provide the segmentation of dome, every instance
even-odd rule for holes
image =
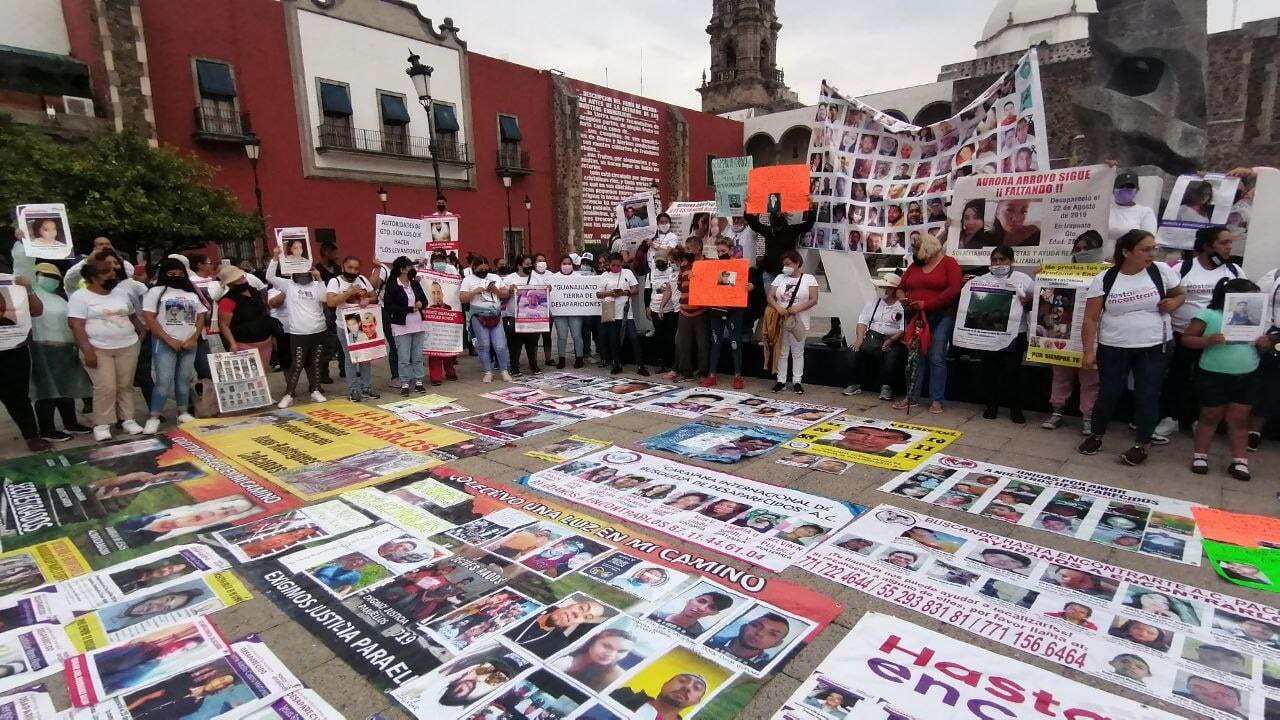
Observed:
[[[1052,44],[1087,37],[1087,16],[1097,12],[1096,0],[998,0],[983,28],[981,39],[975,44],[980,57],[1025,49],[1042,41]]]

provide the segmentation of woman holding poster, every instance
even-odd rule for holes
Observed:
[[[426,308],[441,311],[446,310],[461,314],[462,304],[458,297],[457,287],[462,275],[455,265],[456,259],[452,263],[444,250],[433,250],[431,257],[432,271],[437,274],[436,278],[424,286],[428,303]],[[428,375],[432,384],[438,386],[446,380],[456,381],[458,377],[456,371],[457,355],[443,352],[426,350],[427,356]]]
[[[481,382],[492,382],[494,359],[504,381],[511,382],[512,378],[509,369],[510,358],[502,325],[501,308],[503,302],[512,295],[510,286],[500,277],[492,273],[489,261],[482,256],[474,256],[471,261],[471,274],[463,278],[460,288],[460,298],[463,303],[469,303],[471,311],[471,331],[476,343],[476,349],[484,374]]]
[[[556,336],[556,346],[558,359],[556,363],[557,369],[564,369],[566,365],[565,356],[567,341],[572,337],[575,355],[573,368],[581,368],[585,365],[583,338],[583,315],[568,315],[555,312],[553,304],[552,318]],[[560,278],[578,277],[573,256],[562,256],[560,263]]]
[[[425,332],[422,311],[428,304],[427,296],[416,280],[417,272],[409,258],[401,256],[395,259],[390,270],[391,279],[386,284],[384,295],[384,305],[391,322],[391,331],[397,350],[397,360],[396,377],[400,379],[402,396],[408,396],[411,391],[425,392],[424,380],[423,347]]]
[[[970,287],[1000,288],[1014,291],[1011,299],[1005,294],[1004,323],[999,322],[1000,311],[992,313],[996,320],[989,329],[1000,331],[1007,330],[1016,334],[1006,347],[996,350],[976,349],[981,365],[981,394],[988,401],[983,414],[984,419],[996,419],[1001,401],[1009,407],[1011,422],[1023,425],[1026,421],[1022,409],[1022,391],[1021,375],[1022,359],[1025,352],[1028,321],[1026,310],[1030,305],[1035,282],[1029,275],[1013,269],[1014,250],[1005,244],[991,249],[989,272],[972,280]],[[1017,328],[1008,328],[1009,300],[1022,306],[1022,319]],[[979,313],[975,313],[975,298],[970,297],[964,321],[968,328]]]
[[[946,358],[955,321],[956,306],[962,287],[962,275],[959,263],[946,254],[940,241],[934,235],[926,233],[915,250],[913,262],[904,273],[900,287],[904,294],[909,317],[921,312],[927,317],[930,338],[928,351],[930,412],[936,414],[943,412],[947,374]],[[907,410],[912,403],[918,403],[924,385],[925,365],[920,363],[913,378],[907,378],[909,387],[908,395],[892,407]]]

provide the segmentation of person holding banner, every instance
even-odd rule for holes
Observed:
[[[384,285],[383,303],[390,319],[390,328],[397,350],[397,363],[396,376],[400,381],[401,396],[408,396],[412,391],[425,392],[424,379],[423,346],[426,334],[421,311],[429,304],[425,292],[416,280],[417,272],[409,258],[401,256],[395,259],[390,270],[390,279]]]
[[[759,264],[761,268],[765,285],[772,287],[775,276],[781,272],[782,262],[781,258],[783,253],[796,248],[801,237],[812,229],[816,219],[816,212],[811,210],[803,214],[803,219],[796,223],[789,223],[786,215],[779,213],[770,214],[768,226],[762,223],[758,215],[745,214],[744,218],[749,228],[764,240],[764,251],[760,258]]]
[[[108,260],[95,257],[84,265],[83,276],[87,286],[73,293],[68,303],[68,321],[94,388],[93,404],[94,438],[101,443],[111,439],[110,426],[118,420],[127,434],[141,434],[143,429],[134,418],[133,376],[140,347],[139,339],[145,332],[128,290],[121,286],[114,267]]]
[[[772,389],[775,393],[785,388],[789,369],[794,392],[801,395],[804,391],[802,383],[805,343],[810,325],[809,310],[817,304],[819,290],[816,277],[802,271],[803,259],[795,249],[783,253],[781,257],[781,274],[773,280],[772,291],[768,297],[769,304],[782,319],[781,338],[779,342],[777,369],[777,380]]]
[[[999,245],[991,250],[989,272],[972,280],[976,285],[985,287],[1004,286],[1015,291],[1014,302],[1022,304],[1024,310],[1018,334],[1008,346],[1000,350],[976,350],[981,364],[981,394],[987,402],[983,415],[984,419],[996,419],[1001,397],[1010,410],[1010,419],[1015,424],[1024,424],[1026,420],[1022,408],[1022,360],[1026,350],[1029,309],[1034,289],[1034,280],[1024,273],[1013,269],[1014,251],[1009,245]]]
[[[672,251],[668,250],[663,257],[656,260],[649,276],[650,286],[650,297],[646,311],[654,329],[652,345],[655,351],[652,358],[659,369],[658,374],[665,374],[670,370],[674,356],[674,344],[679,305],[678,281],[679,268],[672,263]]]
[[[1117,173],[1113,186],[1113,203],[1109,214],[1108,227],[1100,253],[1095,257],[1081,258],[1079,262],[1100,262],[1110,258],[1114,255],[1116,240],[1131,229],[1140,229],[1153,234],[1157,232],[1157,220],[1154,212],[1150,207],[1136,202],[1139,185],[1139,177],[1132,169],[1124,169]]]
[[[34,291],[44,312],[32,315],[32,336],[29,345],[32,373],[30,387],[40,438],[52,442],[66,441],[76,434],[90,433],[93,429],[81,424],[76,416],[75,399],[92,397],[92,385],[81,363],[68,322],[66,297],[62,293],[62,276],[55,264],[42,262],[32,266]],[[55,411],[62,417],[63,429],[58,431],[55,422]],[[14,244],[15,255],[21,251],[21,243]]]
[[[159,430],[160,416],[171,389],[179,412],[178,420],[181,424],[196,419],[187,412],[191,383],[194,375],[198,340],[202,336],[208,314],[202,300],[197,294],[184,265],[173,259],[167,258],[159,264],[155,286],[148,291],[143,301],[143,316],[152,336],[152,366],[154,374],[154,387],[149,400],[150,415],[144,427],[145,434],[154,434]]]
[[[534,265],[531,277],[535,279],[533,285],[551,286],[551,275],[549,274],[547,256],[543,253],[537,253],[534,257]],[[544,365],[549,366],[556,361],[552,356],[552,334],[549,330],[541,334]]]
[[[585,363],[585,350],[583,342],[583,316],[577,315],[553,314],[553,321],[556,337],[557,357],[556,365],[557,369],[564,369],[566,365],[565,360],[565,353],[567,341],[572,337],[575,355],[573,368],[582,368]],[[573,254],[562,257],[560,263],[560,274],[569,277],[575,276],[576,268]]]
[[[903,275],[900,287],[905,297],[909,320],[917,314],[923,314],[927,319],[929,331],[928,364],[928,385],[931,402],[929,412],[935,414],[943,412],[947,374],[946,358],[955,321],[956,307],[963,284],[960,264],[945,253],[942,243],[934,235],[926,233],[914,250],[914,259]],[[893,405],[894,409],[906,410],[919,401],[924,385],[926,364],[918,365],[914,377],[907,378],[908,396]]]
[[[278,248],[267,270],[267,281],[284,295],[286,316],[285,328],[289,335],[289,345],[292,355],[285,379],[285,391],[277,406],[283,410],[292,405],[298,378],[305,369],[312,402],[325,402],[326,398],[321,391],[322,362],[326,357],[326,346],[329,336],[325,312],[327,293],[318,283],[319,271],[313,269],[311,273],[298,273],[287,278],[279,273]]]
[[[671,371],[664,377],[668,383],[679,378],[693,380],[698,372],[708,366],[708,354],[705,309],[690,306],[690,280],[694,263],[702,259],[702,243],[700,238],[691,237],[685,240],[684,250],[677,249],[670,252],[669,257],[678,269],[677,288],[679,306],[674,345],[674,353]]]
[[[727,343],[730,350],[734,372],[732,388],[742,390],[745,385],[742,375],[742,349],[741,344],[744,312],[745,308],[713,308],[707,314],[707,323],[709,354],[707,373],[700,385],[704,387],[716,386],[721,346]],[[714,240],[718,260],[732,260],[732,239],[722,236]],[[748,293],[754,288],[748,281],[747,286]]]
[[[458,377],[456,371],[457,355],[448,355],[432,354],[427,356],[428,376],[433,386],[440,386],[446,379],[456,381]],[[436,272],[454,277],[462,277],[455,265],[457,256],[452,263],[443,250],[432,251],[431,260],[432,269]],[[451,310],[458,310],[447,303],[438,285],[426,289],[427,308],[447,308]],[[421,380],[421,373],[417,378]]]
[[[503,311],[503,321],[506,338],[510,353],[510,362],[511,374],[515,376],[521,375],[519,358],[522,348],[527,356],[530,375],[542,372],[537,360],[538,341],[541,333],[517,332],[515,320],[517,305],[515,288],[519,286],[544,286],[550,284],[546,278],[535,274],[534,269],[535,262],[533,257],[522,254],[516,258],[515,265],[516,271],[504,278],[504,282],[512,287],[512,291]]]
[[[1171,331],[1168,316],[1185,301],[1185,291],[1180,286],[1181,279],[1173,269],[1154,261],[1156,242],[1152,233],[1135,229],[1117,239],[1112,267],[1098,274],[1089,288],[1082,332],[1083,351],[1082,368],[1099,370],[1100,393],[1091,418],[1091,433],[1077,449],[1081,454],[1092,455],[1101,449],[1107,426],[1117,410],[1131,371],[1134,379],[1134,415],[1137,427],[1136,443],[1120,457],[1129,466],[1145,462],[1159,416],[1160,387],[1167,364]]]
[[[262,292],[249,281],[251,276],[238,267],[228,264],[219,269],[218,278],[225,288],[225,292],[218,301],[219,330],[228,351],[253,350],[258,354],[263,368],[270,368],[270,361],[274,345],[275,325],[272,320],[268,303]]]
[[[471,316],[470,325],[483,371],[482,382],[491,383],[495,363],[504,381],[511,382],[512,377],[509,371],[510,358],[502,323],[502,303],[512,295],[511,287],[499,276],[491,274],[489,261],[481,256],[473,256],[471,263],[471,273],[463,278],[460,287],[461,302],[470,304]]]
[[[352,255],[343,259],[340,272],[327,282],[325,304],[332,309],[357,306],[364,308],[375,301],[373,287],[360,272],[360,260]],[[345,327],[335,325],[335,333],[343,354],[343,365],[345,369],[350,399],[359,403],[365,396],[376,399],[381,396],[372,388],[372,362],[353,362],[348,348],[349,337]]]
[[[608,258],[608,272],[601,275],[596,296],[603,300],[601,322],[606,326],[604,335],[611,339],[612,374],[620,374],[622,370],[623,342],[629,340],[639,376],[651,375],[645,366],[632,310],[639,300],[639,283],[632,271],[623,267],[623,256],[619,253],[611,253]]]

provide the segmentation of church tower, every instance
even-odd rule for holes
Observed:
[[[707,31],[710,36],[711,60],[710,78],[704,73],[699,91],[702,97],[702,111],[717,114],[751,109],[760,114],[802,107],[797,95],[785,85],[782,70],[776,66],[777,37],[781,26],[777,19],[774,0],[713,0],[713,12]]]

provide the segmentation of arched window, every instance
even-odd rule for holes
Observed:
[[[747,140],[744,149],[746,154],[752,156],[754,166],[760,167],[773,165],[777,163],[777,148],[772,138],[767,133],[758,133]]]
[[[943,120],[951,117],[952,113],[950,102],[936,101],[927,104],[918,112],[912,121],[915,125],[923,127]]]
[[[906,115],[902,111],[895,109],[887,109],[883,111],[885,114],[905,122],[910,122]]]

